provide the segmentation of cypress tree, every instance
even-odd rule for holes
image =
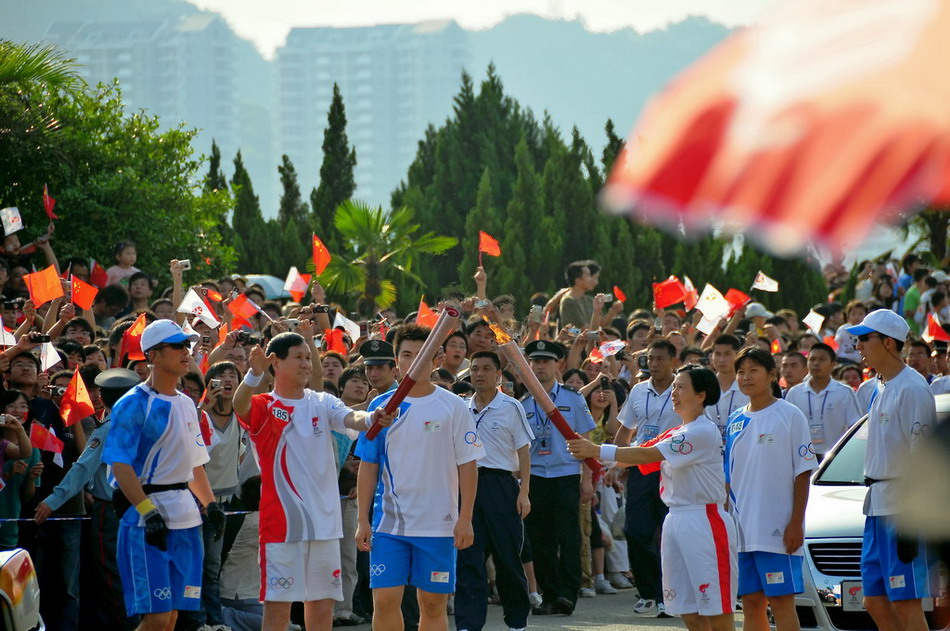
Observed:
[[[494,207],[490,171],[486,168],[483,172],[479,185],[475,207],[468,213],[465,223],[465,237],[461,242],[462,260],[458,267],[458,277],[463,286],[474,290],[474,282],[472,278],[478,264],[479,231],[485,231],[497,239],[501,235],[502,224]],[[483,256],[483,263],[490,278],[498,267],[497,257]]]
[[[309,209],[308,205],[303,199],[298,183],[296,169],[288,156],[285,153],[282,157],[282,163],[278,167],[282,189],[278,217],[281,226],[285,227],[290,220],[294,221],[297,226],[305,226]]]
[[[250,177],[244,165],[240,150],[234,160],[235,171],[230,183],[235,195],[235,203],[232,221],[233,230],[241,239],[235,241],[240,269],[245,273],[261,272],[270,267],[270,252],[276,245],[268,241],[258,197],[254,192]]]
[[[494,283],[489,277],[489,286],[494,294],[508,293],[515,296],[517,309],[522,312],[535,288],[528,264],[529,245],[535,237],[533,229],[536,225],[541,213],[540,187],[526,139],[523,137],[517,146],[515,153],[515,162],[517,170],[517,178],[514,185],[513,196],[507,207],[507,213],[501,238],[502,261]]]
[[[333,98],[328,113],[328,126],[324,131],[323,148],[323,160],[320,170],[320,184],[310,195],[312,212],[311,223],[312,228],[331,251],[339,250],[340,240],[333,224],[333,219],[337,206],[352,197],[356,187],[354,176],[354,170],[357,162],[355,148],[350,147],[346,132],[347,121],[344,104],[338,85],[334,84]]]

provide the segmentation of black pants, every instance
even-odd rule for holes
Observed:
[[[530,498],[532,509],[525,521],[527,534],[533,551],[535,572],[538,584],[546,603],[553,603],[558,597],[563,597],[576,604],[581,577],[579,508],[580,504],[580,474],[551,478],[544,478],[532,475],[530,481]]]
[[[627,496],[624,533],[626,538],[631,570],[641,598],[663,602],[662,590],[659,539],[663,521],[669,509],[660,499],[659,488],[660,473],[656,472],[644,475],[635,467],[630,467],[628,473],[626,490]]]
[[[458,552],[455,606],[456,628],[471,631],[481,631],[486,621],[488,593],[486,557],[492,555],[496,571],[496,583],[503,607],[505,624],[510,628],[523,628],[527,626],[527,619],[530,609],[526,579],[520,557],[524,536],[523,523],[517,511],[518,484],[511,472],[495,469],[479,468],[477,493],[474,505],[473,519],[474,541],[472,546]]]
[[[89,509],[90,521],[83,524],[84,547],[81,568],[82,574],[80,620],[84,628],[119,629],[131,630],[138,626],[139,616],[128,617],[126,613],[121,581],[118,571],[116,556],[117,533],[119,521],[111,501],[96,499]],[[87,589],[86,580],[90,583]]]

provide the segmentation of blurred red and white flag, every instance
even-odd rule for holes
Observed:
[[[768,292],[779,292],[779,282],[764,274],[760,270],[757,274],[751,289],[756,289]]]
[[[942,0],[783,0],[757,25],[737,32],[671,82],[647,107],[614,165],[603,194],[604,205],[616,212],[627,212],[672,230],[719,229],[744,233],[776,254],[791,255],[814,243],[835,249],[858,244],[876,221],[893,221],[928,204],[950,202],[950,83],[945,76],[945,61],[950,55],[950,3]]]
[[[300,303],[305,294],[312,275],[309,274],[301,274],[295,266],[291,266],[283,288],[290,293],[294,301]]]
[[[220,324],[208,306],[201,298],[193,288],[190,288],[177,309],[178,312],[192,314],[201,320],[212,329],[217,328]]]

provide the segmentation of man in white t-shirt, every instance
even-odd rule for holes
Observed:
[[[861,571],[866,607],[879,629],[925,631],[928,627],[922,608],[922,599],[929,596],[927,549],[917,540],[897,532],[892,519],[898,509],[896,493],[899,479],[904,475],[911,450],[918,439],[929,434],[936,423],[935,400],[923,376],[902,362],[900,352],[910,330],[906,321],[890,310],[881,309],[871,313],[858,325],[848,330],[858,338],[858,349],[866,364],[877,371],[880,381],[868,413],[868,436],[865,460],[865,484],[869,486],[864,506],[866,518],[863,541]]]
[[[329,628],[332,624],[333,602],[343,600],[339,540],[343,535],[332,431],[366,430],[372,421],[366,412],[353,412],[334,396],[307,388],[316,360],[306,338],[313,338],[311,320],[302,320],[297,332],[280,333],[269,342],[266,353],[256,345],[249,356],[250,370],[233,396],[233,409],[252,441],[261,472],[260,534],[261,598],[264,603],[263,630],[270,631],[287,629],[292,602],[303,601],[307,628]],[[264,394],[252,394],[269,369],[274,375],[274,391]],[[376,414],[378,422],[388,423],[389,418]]]
[[[721,434],[724,440],[727,422],[732,412],[748,403],[748,398],[740,390],[737,382],[734,364],[736,356],[741,347],[741,341],[732,334],[722,334],[716,338],[710,358],[710,366],[716,374],[721,390],[719,401],[715,404],[706,407],[705,413],[720,429]]]
[[[626,518],[624,527],[631,569],[641,598],[634,606],[635,613],[666,617],[663,595],[658,534],[669,508],[660,499],[660,477],[659,470],[646,474],[632,467],[627,474]],[[617,433],[614,443],[621,446],[643,444],[681,424],[681,418],[674,412],[671,401],[674,363],[677,353],[674,345],[665,339],[651,342],[647,350],[647,359],[651,378],[634,386],[618,417],[622,426]]]
[[[818,343],[813,346],[809,353],[807,362],[810,379],[791,388],[786,395],[786,400],[796,406],[806,415],[812,444],[819,461],[862,415],[854,392],[848,385],[830,378],[836,359],[835,351],[828,344]]]
[[[128,615],[142,614],[141,630],[174,628],[178,610],[197,611],[201,602],[202,566],[201,513],[205,513],[220,539],[224,530],[224,513],[216,503],[203,467],[209,458],[199,427],[196,407],[191,399],[176,390],[179,380],[188,370],[191,344],[198,336],[185,334],[179,326],[170,320],[157,320],[146,326],[141,339],[142,349],[151,365],[151,373],[147,383],[137,386],[121,398],[112,409],[112,428],[102,456],[103,462],[109,463],[122,494],[114,496],[118,512],[122,512],[117,541],[117,559]],[[119,510],[123,496],[134,510]],[[196,497],[205,509],[200,511],[195,501]]]
[[[399,408],[396,421],[371,440],[361,435],[355,453],[361,459],[357,485],[358,509],[357,545],[360,550],[370,550],[370,585],[373,590],[374,606],[373,628],[379,631],[403,629],[400,605],[406,583],[416,586],[420,609],[420,628],[447,629],[446,605],[449,595],[455,591],[457,550],[471,546],[474,539],[472,520],[477,482],[476,461],[484,455],[471,413],[463,400],[447,390],[434,386],[428,378],[432,371],[432,366],[420,371],[426,377],[414,383]],[[405,376],[431,331],[415,324],[398,327],[394,340],[397,368]],[[374,398],[369,409],[384,408],[392,392]],[[369,524],[369,507],[373,504],[373,525]]]

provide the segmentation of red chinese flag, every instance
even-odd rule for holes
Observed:
[[[60,218],[53,212],[55,206],[56,200],[49,195],[48,188],[46,184],[44,184],[43,197],[43,203],[45,211],[47,215],[50,220],[56,219]]]
[[[77,368],[63,395],[60,405],[60,412],[66,426],[70,426],[95,413],[95,409],[85,384]]]
[[[232,314],[237,318],[249,319],[257,314],[259,311],[258,307],[243,294],[241,294],[227,305]]]
[[[252,323],[246,318],[242,316],[237,315],[232,318],[232,330],[238,330],[243,328],[252,329],[254,328]]]
[[[145,360],[146,358],[141,346],[141,340],[142,334],[147,324],[144,311],[123,334],[122,343],[120,349],[120,363],[126,355],[130,360]]]
[[[216,344],[215,343],[215,348],[221,345],[225,340],[229,332],[228,326],[226,323],[222,323],[218,330],[218,340]]]
[[[420,301],[418,312],[416,319],[416,323],[421,326],[433,328],[438,318],[437,314],[422,300]]]
[[[209,416],[206,412],[202,411],[199,418],[199,426],[201,433],[202,439],[206,447],[210,447],[212,443],[213,432],[209,418]],[[203,394],[201,402],[204,401],[205,396]]]
[[[824,336],[823,342],[832,348],[837,353],[839,346],[834,337],[832,336]]]
[[[209,299],[216,302],[221,302],[223,299],[222,295],[218,292],[211,288],[204,287],[201,289],[201,293],[204,298]]]
[[[654,304],[657,309],[665,308],[675,304],[683,302],[687,293],[683,284],[674,276],[670,276],[668,279],[660,283],[653,283]]]
[[[616,300],[622,302],[626,302],[627,299],[624,293],[618,286],[614,285],[613,288],[613,294]]]
[[[313,259],[316,276],[320,276],[330,262],[332,258],[326,247],[320,239],[314,233],[313,238]]]
[[[485,232],[481,231],[479,233],[479,251],[492,256],[501,256],[501,251],[498,241]]]
[[[344,340],[345,331],[341,329],[326,329],[324,332],[324,337],[326,344],[326,350],[339,352],[345,356],[348,354],[349,350]]]
[[[90,266],[90,271],[89,282],[93,285],[99,288],[103,288],[107,285],[108,279],[107,271],[103,266],[93,259]]]
[[[937,320],[931,312],[928,316],[928,324],[926,337],[930,338],[933,341],[941,341],[950,342],[950,336]]]
[[[77,306],[85,310],[90,310],[94,303],[95,298],[99,290],[91,284],[87,284],[77,277],[73,276],[71,280],[71,301]]]
[[[59,276],[52,265],[40,271],[25,275],[23,278],[29,291],[30,297],[36,307],[38,307],[50,301],[63,297],[64,295]]]
[[[64,448],[64,443],[39,422],[34,420],[30,429],[30,438],[31,444],[34,448],[55,453],[62,453]]]
[[[776,339],[771,342],[770,348],[770,352],[774,355],[782,352],[781,342]]]
[[[729,289],[723,298],[731,305],[730,317],[737,311],[745,305],[751,302],[751,298],[744,293],[736,289]]]

